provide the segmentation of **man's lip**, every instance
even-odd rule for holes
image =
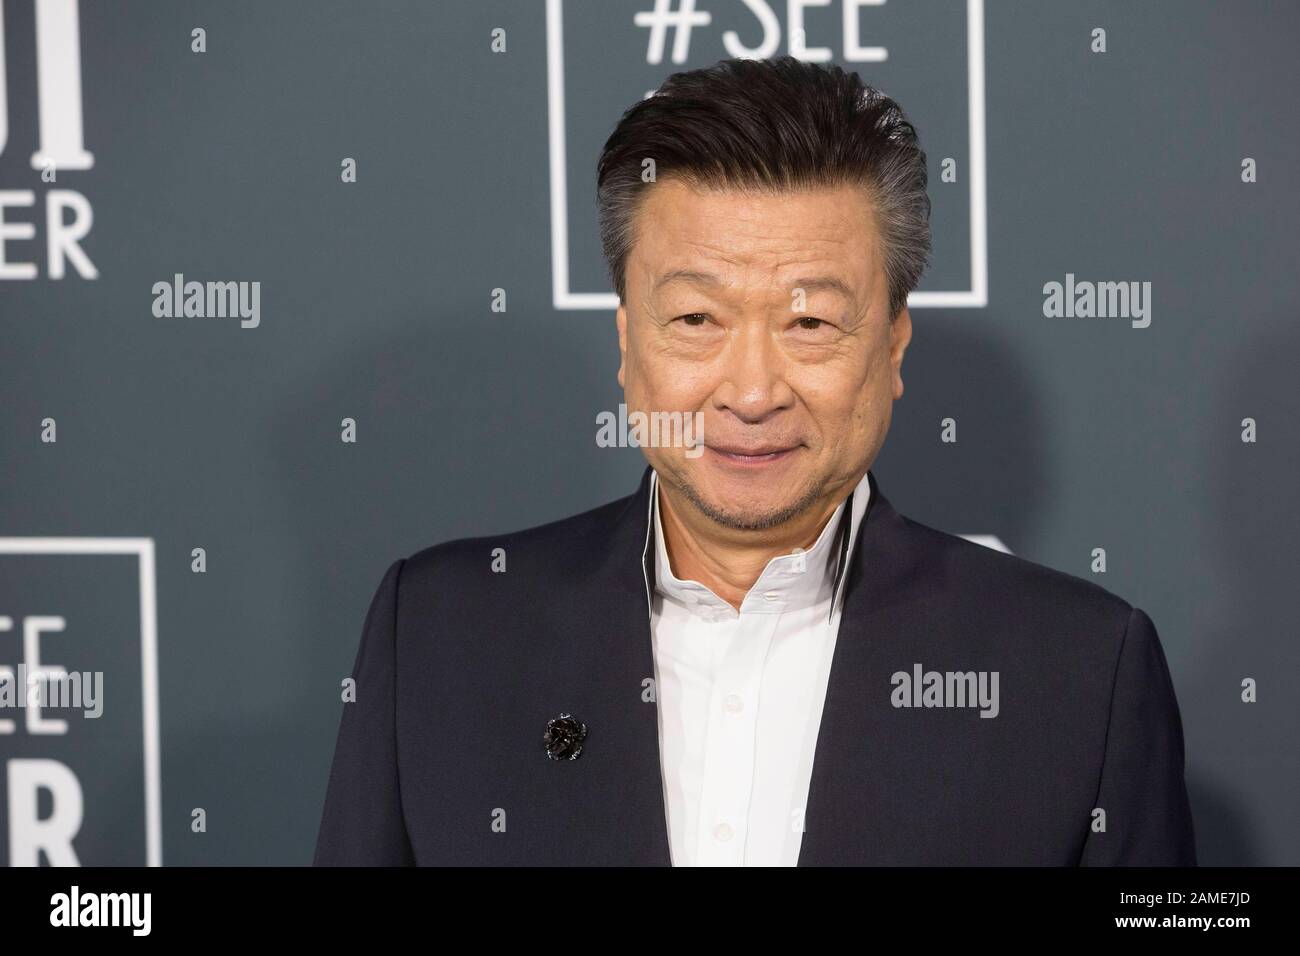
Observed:
[[[792,451],[800,446],[777,446],[771,445],[748,448],[723,446],[711,444],[707,446],[718,453],[734,457],[751,457],[756,458],[775,455],[786,452]]]

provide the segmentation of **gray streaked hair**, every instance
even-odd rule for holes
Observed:
[[[928,263],[931,247],[927,165],[916,131],[896,102],[837,66],[821,66],[785,56],[772,60],[727,59],[707,68],[671,74],[654,94],[626,110],[604,146],[598,162],[597,193],[602,249],[615,291],[625,301],[627,260],[634,238],[634,217],[648,185],[642,178],[644,159],[654,159],[656,182],[675,177],[701,189],[736,189],[775,192],[856,184],[864,187],[873,208],[884,254],[891,319],[904,307]]]

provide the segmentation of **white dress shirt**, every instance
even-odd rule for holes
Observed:
[[[702,583],[678,579],[670,568],[659,514],[657,474],[651,475],[649,532],[655,538],[654,587],[651,610],[661,762],[671,859],[674,866],[792,866],[797,865],[816,742],[839,622],[844,585],[840,582],[832,608],[832,591],[846,533],[849,557],[871,492],[866,474],[852,494],[851,527],[842,528],[844,502],[836,509],[812,548],[772,558],[744,599],[739,612]]]

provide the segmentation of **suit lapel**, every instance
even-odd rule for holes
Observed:
[[[907,582],[917,566],[903,519],[879,491],[874,474],[869,473],[871,494],[848,570],[842,614],[833,655],[815,753],[798,864],[802,866],[869,864],[869,840],[864,822],[880,807],[871,806],[874,786],[869,754],[870,732],[882,726],[877,721],[879,709],[886,706],[888,685],[883,693],[870,679],[897,656],[894,651],[911,640],[900,625],[897,609],[907,599]]]
[[[596,572],[587,583],[589,597],[585,604],[590,617],[577,624],[591,636],[585,660],[580,662],[591,716],[584,716],[590,727],[589,746],[580,758],[593,800],[599,801],[599,819],[610,818],[616,829],[593,834],[605,843],[597,855],[631,865],[671,865],[660,756],[657,705],[645,699],[645,682],[655,676],[645,564],[651,468],[646,467],[638,490],[617,514]]]

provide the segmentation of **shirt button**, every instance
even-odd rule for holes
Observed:
[[[721,842],[727,842],[733,837],[733,831],[729,824],[724,822],[716,826],[713,831],[715,839]]]
[[[764,593],[763,598],[769,602],[774,602],[780,599],[781,596],[779,592],[775,591],[769,591]]]
[[[731,713],[740,713],[744,708],[744,701],[739,695],[731,694],[725,698],[724,705],[726,710]]]

